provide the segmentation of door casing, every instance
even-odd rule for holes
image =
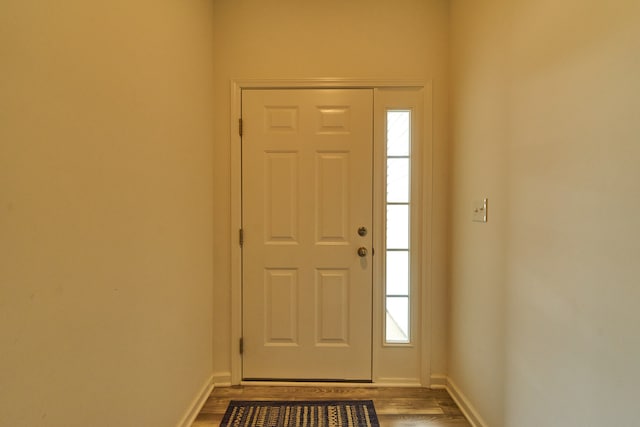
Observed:
[[[422,111],[423,132],[420,138],[422,147],[420,154],[421,176],[421,215],[424,220],[420,233],[420,253],[421,267],[419,281],[419,309],[422,314],[419,319],[420,334],[419,339],[420,361],[419,374],[415,379],[395,378],[384,375],[385,367],[376,362],[383,349],[375,339],[372,353],[373,363],[373,385],[445,387],[439,378],[431,377],[431,350],[430,346],[432,329],[429,313],[431,313],[431,279],[430,275],[432,260],[431,246],[432,227],[431,223],[433,194],[432,193],[432,86],[431,81],[386,79],[365,80],[353,79],[330,79],[320,78],[287,80],[271,79],[252,79],[232,80],[230,86],[231,111],[230,124],[231,152],[230,160],[231,182],[231,226],[230,230],[231,286],[231,317],[230,372],[213,377],[216,385],[236,385],[242,382],[242,361],[240,351],[240,340],[242,336],[242,254],[239,239],[239,231],[242,225],[241,140],[239,129],[239,120],[241,116],[241,90],[246,89],[310,89],[333,88],[405,89],[416,88],[422,89],[424,98],[424,107]],[[373,337],[382,337],[382,308],[381,280],[377,279],[374,270],[374,304]],[[376,230],[375,234],[380,235],[382,230]]]

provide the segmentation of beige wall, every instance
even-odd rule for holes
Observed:
[[[211,376],[212,344],[212,120],[212,9],[210,0],[174,1],[119,0],[103,2],[65,0],[60,2],[4,0],[0,4],[0,426],[176,426]]]
[[[344,78],[380,78],[433,80],[434,96],[434,226],[433,293],[434,307],[433,372],[445,373],[445,311],[447,192],[446,99],[446,48],[447,2],[443,0],[405,0],[400,8],[397,2],[376,0],[305,2],[294,0],[282,0],[277,2],[220,0],[214,3],[215,41],[215,90],[220,95],[216,97],[215,196],[215,234],[216,238],[215,259],[215,310],[214,369],[219,378],[228,377],[230,370],[230,186],[230,108],[229,89],[231,79],[285,79],[327,77]]]
[[[594,0],[540,1],[452,1],[453,114],[452,229],[451,335],[449,376],[490,426],[557,426],[636,425],[640,414],[636,400],[640,379],[639,288],[640,220],[640,141],[640,55],[640,3],[634,0],[602,2]],[[470,204],[473,198],[490,197],[489,224],[470,223]]]
[[[212,358],[216,375],[227,376],[230,368],[230,211],[229,83],[232,78],[385,78],[433,80],[434,106],[433,373],[447,374],[490,426],[632,425],[639,416],[634,398],[640,374],[635,362],[640,358],[637,255],[640,251],[638,142],[640,5],[635,1],[452,1],[452,162],[447,149],[447,1],[429,1],[328,1],[320,3],[292,1],[114,1],[103,4],[67,0],[54,4],[10,0],[0,7],[0,425],[176,425],[210,377]],[[470,223],[470,201],[489,196],[490,222]],[[447,275],[451,274],[449,353],[446,357]],[[448,192],[452,198],[450,254],[448,234]]]

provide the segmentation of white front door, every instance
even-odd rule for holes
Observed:
[[[242,90],[243,135],[242,140],[243,303],[243,379],[371,380],[372,276],[372,201],[373,91],[368,89],[338,89],[257,90]]]

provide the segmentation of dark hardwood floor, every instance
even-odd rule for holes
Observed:
[[[230,400],[316,400],[331,399],[336,400],[359,399],[373,400],[381,427],[471,427],[446,390],[434,390],[423,388],[369,387],[323,387],[301,386],[296,387],[274,386],[238,386],[215,388],[191,427],[218,426]]]

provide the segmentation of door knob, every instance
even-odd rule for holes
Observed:
[[[365,257],[368,253],[367,249],[365,247],[362,247],[358,248],[357,252],[360,257]]]

